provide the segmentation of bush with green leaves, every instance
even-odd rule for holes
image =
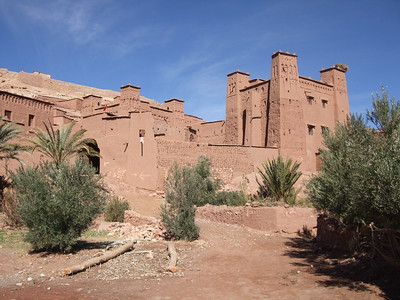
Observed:
[[[209,204],[219,206],[219,205],[236,206],[242,206],[246,204],[247,200],[243,192],[241,191],[217,191],[214,196],[209,203]]]
[[[386,91],[382,89],[382,95],[377,95],[373,100],[373,107],[371,111],[367,111],[366,121],[360,116],[351,116],[345,124],[337,124],[334,132],[327,131],[324,135],[325,150],[321,150],[321,158],[323,162],[321,172],[316,176],[312,178],[308,185],[309,198],[316,208],[333,216],[348,225],[373,224],[379,227],[400,229],[400,102],[393,99],[389,100]]]
[[[291,205],[295,204],[296,196],[297,198],[298,190],[294,186],[302,174],[299,170],[300,165],[297,161],[293,162],[291,158],[283,159],[282,156],[278,156],[278,157],[264,162],[261,168],[258,168],[258,173],[261,179],[260,181],[257,177],[257,182],[259,185],[259,196],[265,199],[266,198],[276,202],[284,202]]]
[[[106,205],[104,214],[105,218],[105,221],[110,222],[123,222],[124,220],[124,214],[126,210],[129,210],[129,203],[120,199],[117,197],[113,197]]]
[[[212,204],[216,199],[217,190],[221,189],[221,180],[212,176],[211,170],[212,164],[209,158],[203,156],[199,156],[197,163],[192,167],[192,171],[194,172],[193,176],[198,183],[199,187],[199,196],[193,199],[193,203],[197,206],[203,206],[209,203]]]
[[[195,209],[194,202],[201,196],[203,187],[203,182],[199,180],[198,174],[189,166],[179,167],[176,163],[170,170],[166,182],[166,203],[161,206],[161,217],[166,229],[167,233],[171,238],[189,240],[189,241],[196,240],[199,236],[199,229],[195,222]]]
[[[52,162],[44,162],[35,167],[29,166],[19,169],[11,175],[19,212],[23,223],[29,230],[26,236],[26,241],[30,243],[34,250],[62,251],[70,250],[83,231],[88,228],[96,216],[101,213],[108,196],[100,177],[95,174],[96,170],[82,159],[78,159],[71,165],[63,162],[56,164]]]

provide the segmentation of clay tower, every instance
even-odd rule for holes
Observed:
[[[285,157],[289,156],[295,159],[301,160],[306,151],[304,122],[304,118],[301,101],[302,97],[299,81],[297,59],[297,55],[279,51],[272,55],[272,62],[269,100],[267,105],[269,110],[266,146],[277,147],[280,149],[279,153]]]

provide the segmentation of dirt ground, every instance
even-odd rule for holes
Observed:
[[[73,254],[47,254],[43,253],[29,254],[26,249],[16,248],[0,248],[0,299],[364,299],[396,299],[398,295],[394,285],[399,285],[386,278],[378,278],[374,284],[362,282],[360,274],[367,271],[357,258],[345,257],[338,258],[317,248],[311,241],[292,234],[266,232],[198,219],[197,222],[201,229],[200,240],[193,242],[175,242],[179,258],[177,274],[165,271],[168,262],[167,242],[161,240],[139,242],[133,250],[103,264],[72,276],[63,276],[64,268],[72,266],[104,252],[114,239],[106,237],[89,239],[80,242],[79,246]],[[129,199],[131,207],[146,215],[157,215],[157,210],[161,199],[152,197],[144,196]]]

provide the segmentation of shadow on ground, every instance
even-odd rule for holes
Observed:
[[[111,241],[95,241],[97,242],[90,241],[78,240],[75,245],[73,245],[72,249],[69,251],[61,252],[56,250],[52,251],[40,250],[32,250],[28,252],[31,254],[39,254],[40,257],[45,257],[50,256],[57,253],[60,254],[74,254],[79,253],[79,252],[84,250],[101,249],[105,249],[110,246],[113,242]]]
[[[370,290],[367,284],[372,284],[378,286],[384,293],[382,296],[388,299],[400,299],[400,270],[394,268],[388,265],[383,261],[377,258],[372,261],[369,258],[360,256],[356,257],[346,254],[323,249],[317,246],[314,239],[310,239],[301,237],[291,238],[286,244],[289,248],[285,255],[295,258],[301,259],[305,262],[299,263],[292,263],[297,266],[312,266],[312,268],[308,268],[309,272],[322,275],[329,276],[329,279],[320,280],[318,283],[327,287],[346,287],[353,290],[360,291],[366,291]]]

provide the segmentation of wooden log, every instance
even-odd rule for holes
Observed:
[[[81,264],[70,267],[65,269],[65,274],[68,275],[72,275],[79,272],[83,271],[90,267],[98,264],[103,263],[124,253],[131,250],[134,246],[135,243],[136,245],[136,241],[130,241],[128,242],[122,246],[101,256],[90,259],[86,261]]]
[[[173,273],[176,273],[178,270],[177,266],[176,268],[177,262],[177,254],[175,246],[173,241],[168,241],[167,246],[168,244],[168,250],[170,258],[168,268],[167,266],[167,271],[169,271]]]

